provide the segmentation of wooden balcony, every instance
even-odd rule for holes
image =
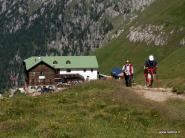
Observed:
[[[62,79],[73,80],[80,80],[84,81],[85,80],[83,76],[79,74],[56,74],[55,76],[55,80],[60,79],[58,80]]]

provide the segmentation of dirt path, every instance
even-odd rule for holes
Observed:
[[[185,96],[183,95],[178,95],[174,93],[173,93],[171,89],[163,88],[146,88],[143,86],[138,85],[133,87],[134,91],[140,95],[142,95],[147,99],[154,100],[152,101],[162,102],[167,100],[171,98],[176,99],[180,99],[185,100]]]

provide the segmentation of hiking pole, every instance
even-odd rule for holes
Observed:
[[[133,86],[134,84],[134,75],[132,73],[131,78],[131,82]]]
[[[156,79],[157,89],[159,86],[158,76],[156,72],[155,73],[155,81]],[[157,67],[156,70],[158,69]]]
[[[159,75],[155,74],[156,85],[157,89],[159,87],[158,76]]]

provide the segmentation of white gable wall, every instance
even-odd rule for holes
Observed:
[[[92,69],[86,69],[85,73],[84,70],[85,69],[71,69],[71,72],[67,72],[66,69],[62,69],[61,71],[60,69],[60,74],[79,74],[83,76],[85,80],[86,80],[89,75],[89,80],[97,80],[98,78],[98,70],[97,69],[93,69],[93,73],[91,70]]]

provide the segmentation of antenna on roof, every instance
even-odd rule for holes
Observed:
[[[38,58],[41,62],[42,58],[42,57],[38,57]]]

